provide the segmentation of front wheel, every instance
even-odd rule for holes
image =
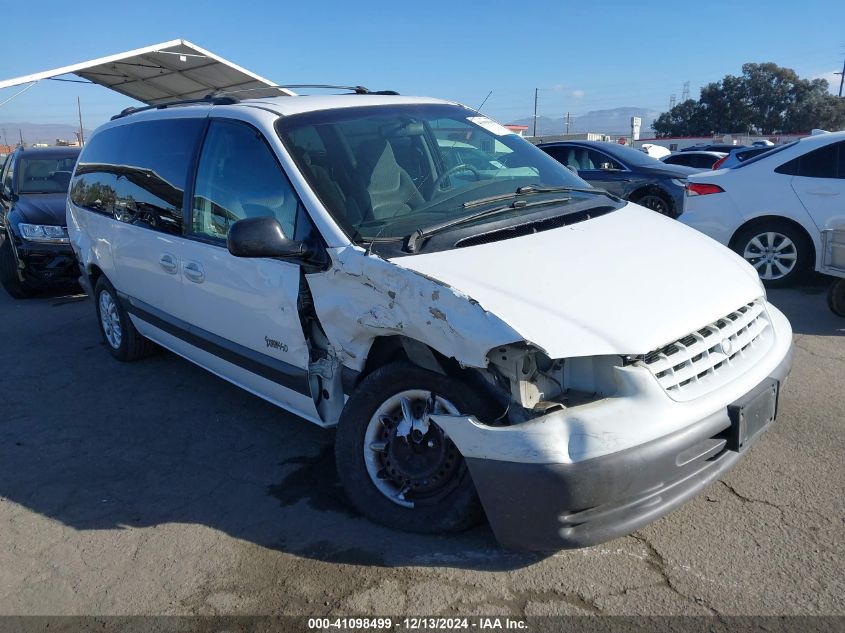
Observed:
[[[395,362],[378,369],[366,378],[348,400],[340,419],[336,436],[336,460],[339,477],[349,499],[360,512],[375,522],[397,529],[423,533],[454,532],[469,528],[481,519],[483,512],[465,461],[453,442],[428,416],[435,414],[474,414],[483,419],[483,402],[461,381],[423,369],[406,362]]]
[[[845,279],[838,279],[833,282],[829,288],[827,298],[830,309],[839,316],[845,317]]]
[[[10,237],[6,236],[0,247],[0,283],[6,291],[12,298],[21,299],[31,296],[32,292],[28,285],[22,281],[19,275],[18,261],[11,244]]]

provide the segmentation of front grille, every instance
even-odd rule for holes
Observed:
[[[763,298],[744,305],[722,318],[684,337],[641,357],[637,363],[647,368],[671,397],[677,400],[689,400],[713,391],[746,371],[758,362],[773,344],[773,332]]]

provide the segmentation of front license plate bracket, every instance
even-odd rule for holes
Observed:
[[[728,406],[728,414],[731,421],[730,433],[727,448],[739,452],[743,451],[765,427],[775,419],[777,412],[779,381],[772,378],[760,384],[750,393]]]

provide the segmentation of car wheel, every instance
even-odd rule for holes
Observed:
[[[647,208],[663,215],[671,217],[671,206],[665,197],[657,193],[647,193],[632,200],[637,204]]]
[[[473,413],[482,419],[485,406],[469,387],[461,381],[417,367],[407,362],[394,362],[376,370],[365,379],[347,401],[339,422],[335,442],[338,475],[349,499],[358,510],[373,521],[395,529],[424,533],[453,532],[469,528],[481,519],[483,512],[465,461],[455,445],[436,424],[428,419],[430,413],[456,414]]]
[[[830,309],[839,316],[845,317],[845,279],[837,279],[830,285],[827,298]]]
[[[803,232],[790,223],[776,220],[749,226],[741,230],[732,241],[733,249],[755,268],[766,287],[783,287],[793,284],[810,268],[812,255],[812,246]]]
[[[154,348],[154,344],[139,333],[121,304],[114,288],[105,277],[101,276],[95,285],[94,298],[101,335],[109,351],[116,359],[126,362],[137,360],[150,354]]]
[[[27,284],[20,279],[19,274],[18,261],[11,244],[9,237],[5,237],[0,248],[0,282],[8,294],[15,299],[22,299],[31,296],[32,290]]]

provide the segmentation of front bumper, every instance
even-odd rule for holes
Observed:
[[[14,245],[17,256],[21,266],[20,271],[25,281],[34,286],[61,286],[77,283],[78,271],[76,259],[70,244],[60,244],[22,241]]]
[[[503,546],[514,549],[545,551],[589,546],[628,534],[675,509],[732,468],[744,452],[760,435],[755,436],[738,451],[730,447],[731,417],[726,409],[689,427],[637,447],[575,464],[527,464],[468,458],[469,468],[496,537]],[[792,351],[770,378],[782,385],[791,367]]]
[[[511,427],[484,427],[459,416],[436,416],[432,417],[448,434],[465,457],[475,485],[493,531],[502,546],[518,550],[549,551],[593,545],[630,533],[677,508],[731,468],[760,434],[751,435],[741,446],[736,443],[738,420],[734,407],[765,389],[781,389],[792,366],[793,351],[789,324],[777,310],[770,307],[777,327],[777,340],[768,360],[730,389],[711,394],[712,398],[727,396],[717,407],[694,402],[671,405],[662,412],[656,400],[637,403],[623,395],[595,407],[592,414],[596,417],[599,407],[613,411],[592,426],[589,409],[565,419],[561,413]],[[673,431],[652,435],[648,440],[633,444],[623,432],[645,431],[650,417]],[[617,450],[607,448],[622,437],[627,441]],[[676,426],[668,426],[674,417]]]

